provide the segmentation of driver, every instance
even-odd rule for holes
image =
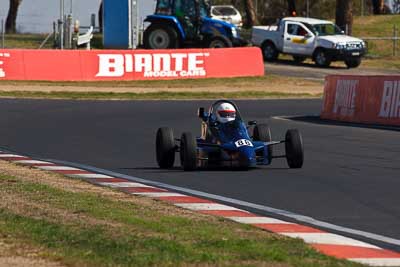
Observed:
[[[236,118],[236,110],[234,106],[232,104],[228,103],[222,103],[218,105],[216,109],[216,117],[218,122],[223,123],[227,123],[235,120]]]

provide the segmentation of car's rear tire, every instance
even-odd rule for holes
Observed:
[[[285,149],[287,162],[290,168],[300,168],[303,166],[304,156],[304,151],[302,137],[300,133],[297,129],[291,129],[286,132],[285,141]]]
[[[270,128],[267,124],[259,124],[254,127],[253,138],[254,141],[270,142],[272,141],[272,137],[271,133]],[[273,150],[272,146],[268,146],[268,162],[271,163],[272,161]],[[258,156],[264,156],[264,151],[259,151],[255,154]]]
[[[358,67],[361,63],[361,57],[352,57],[354,58],[349,58],[345,60],[345,63],[348,68],[354,68]]]
[[[186,171],[192,171],[196,169],[197,165],[197,144],[196,140],[192,135],[192,134],[188,132],[184,132],[181,137],[180,146],[180,154],[181,164],[185,172]]]
[[[275,46],[272,42],[266,42],[264,43],[263,43],[262,47],[261,47],[264,60],[267,61],[274,61],[278,59],[279,53]]]
[[[152,24],[145,30],[144,35],[144,47],[147,49],[174,49],[179,47],[179,40],[178,35],[175,29],[170,26],[157,23],[156,24]]]
[[[306,59],[306,57],[304,56],[293,56],[293,60],[297,63],[299,64],[300,63],[304,62]]]
[[[314,54],[314,58],[315,64],[319,67],[329,67],[329,66],[331,63],[331,59],[324,49],[319,48],[319,49],[316,50]]]
[[[164,127],[158,129],[156,137],[156,157],[159,167],[165,169],[173,167],[173,166],[175,159],[175,151],[176,149],[174,137],[172,129],[168,127]]]
[[[209,48],[228,48],[233,47],[232,41],[227,38],[223,36],[214,36],[207,41],[207,45],[205,45]]]

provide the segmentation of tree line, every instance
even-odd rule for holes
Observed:
[[[336,24],[344,30],[346,29],[351,34],[353,15],[353,7],[354,5],[353,0],[333,0],[329,2],[333,2],[336,1]],[[242,6],[245,14],[245,26],[250,27],[259,23],[254,2],[254,0],[217,0],[213,2],[229,2],[235,6]],[[7,33],[16,33],[17,31],[16,22],[19,8],[22,4],[22,0],[9,0],[9,8],[5,28]],[[263,3],[266,4],[272,8],[276,5],[284,3],[287,9],[286,16],[297,15],[300,2],[304,5],[304,1],[290,0],[284,1],[264,0]],[[385,4],[384,0],[367,0],[372,7],[373,14],[383,14],[385,10]],[[315,0],[307,2],[309,3],[307,4],[313,6],[324,0]],[[101,21],[101,16],[98,17]]]

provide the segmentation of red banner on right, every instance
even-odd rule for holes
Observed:
[[[345,75],[328,75],[325,80],[324,97],[321,118],[328,119],[351,122],[391,125],[400,126],[400,75],[392,76],[367,76]]]

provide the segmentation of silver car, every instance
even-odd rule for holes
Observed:
[[[226,21],[235,25],[238,27],[242,27],[243,23],[241,14],[240,13],[234,6],[230,5],[215,5],[211,7],[211,18]]]

